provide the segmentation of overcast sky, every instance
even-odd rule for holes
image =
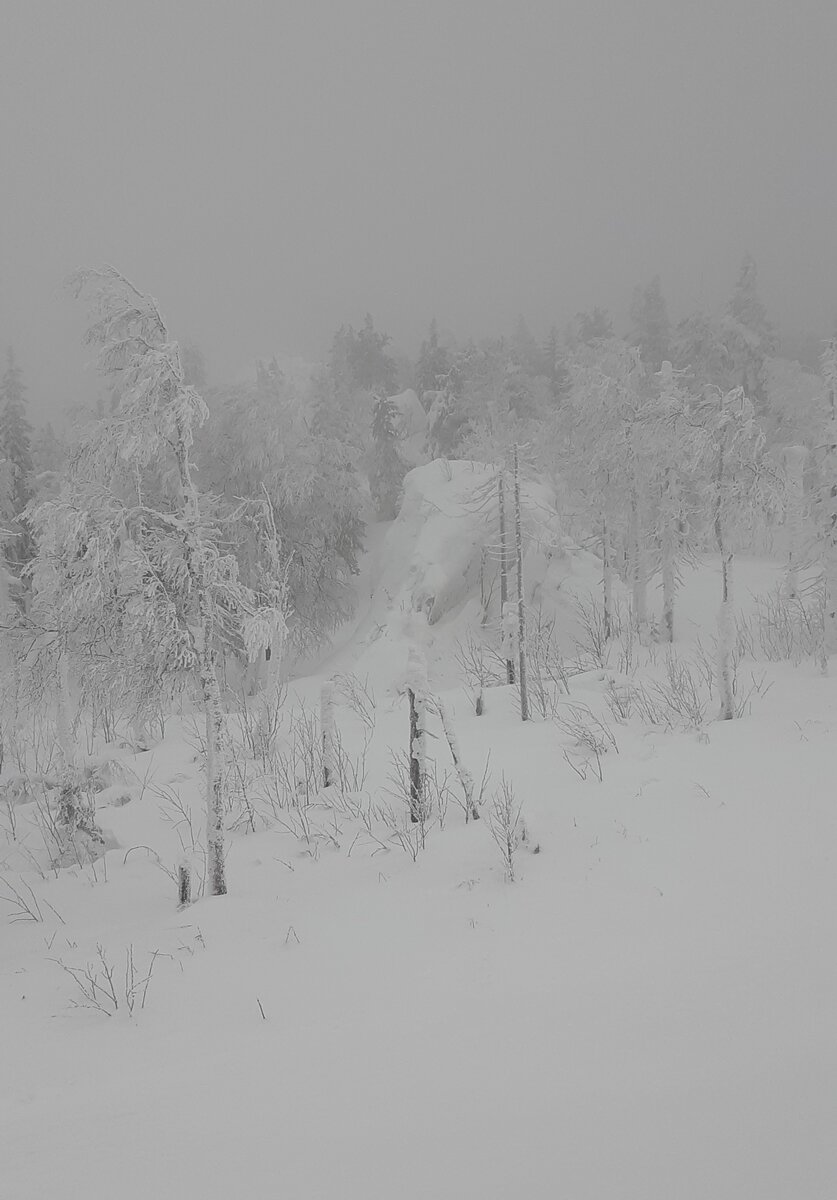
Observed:
[[[659,272],[672,314],[724,304],[745,249],[759,262],[762,293],[774,318],[788,329],[827,332],[837,313],[837,2],[833,0],[370,0],[236,0],[61,0],[4,0],[0,30],[0,345],[13,344],[26,374],[35,417],[97,387],[78,345],[83,316],[61,292],[62,277],[76,265],[111,262],[159,299],[174,334],[198,341],[215,379],[236,375],[253,357],[279,351],[320,358],[340,322],[360,323],[367,309],[404,349],[414,352],[431,316],[461,336],[504,331],[523,313],[536,334],[597,303],[624,313],[634,285]]]

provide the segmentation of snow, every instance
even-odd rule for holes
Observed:
[[[834,1195],[837,1039],[834,747],[837,734],[837,679],[820,677],[813,664],[756,664],[765,681],[748,716],[679,733],[613,719],[605,700],[605,670],[571,678],[571,701],[610,723],[619,749],[602,755],[602,779],[580,777],[563,758],[571,740],[553,721],[520,723],[512,687],[486,691],[486,715],[477,719],[452,659],[456,638],[479,620],[478,569],[489,516],[476,503],[491,473],[479,464],[435,462],[408,474],[400,518],[373,533],[357,621],[309,677],[294,681],[290,700],[317,705],[322,682],[350,669],[369,681],[377,700],[365,791],[387,801],[388,748],[408,746],[407,700],[399,691],[410,644],[427,655],[431,689],[444,699],[463,761],[479,781],[489,754],[492,781],[511,780],[538,853],[518,850],[518,883],[508,884],[486,820],[468,823],[455,803],[415,860],[392,842],[383,851],[352,816],[321,799],[309,809],[309,840],[279,822],[231,836],[227,867],[230,894],[178,910],[172,878],[189,834],[170,804],[174,794],[202,829],[199,747],[189,712],[168,721],[165,740],[148,753],[119,755],[128,782],[99,797],[98,820],[118,846],[93,865],[46,870],[28,805],[17,806],[18,840],[0,838],[1,876],[32,887],[45,919],[0,923],[1,1196],[14,1200],[159,1196],[494,1200],[511,1195],[540,1200],[824,1200]],[[540,537],[527,557],[528,586],[573,640],[572,597],[598,589],[601,565],[564,538],[545,488],[527,497]],[[144,1009],[111,1016],[71,1007],[79,992],[53,959],[75,966],[92,960],[102,944],[121,984],[129,945],[140,968],[158,951]],[[720,564],[709,558],[685,578],[675,617],[681,654],[710,639],[720,596]],[[782,581],[783,565],[736,556],[736,603],[744,610]],[[356,750],[363,734],[356,716],[337,706],[339,734]],[[441,725],[432,729],[430,755],[453,772]],[[652,615],[659,616],[660,589],[650,587]],[[654,664],[641,659],[637,677],[652,677]]]

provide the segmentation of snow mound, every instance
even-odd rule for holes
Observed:
[[[330,668],[402,674],[408,646],[417,642],[425,648],[434,682],[446,686],[456,672],[454,658],[458,641],[483,626],[496,627],[500,619],[500,539],[497,470],[492,464],[438,459],[410,471],[405,478],[400,512],[378,542],[370,572],[368,601],[345,651],[335,655]],[[570,647],[577,631],[576,597],[593,593],[600,587],[601,563],[595,556],[581,550],[564,533],[552,489],[542,482],[523,481],[521,488],[522,525],[525,544],[524,587],[526,600],[534,619],[554,620],[559,641]],[[507,479],[506,518],[509,553],[509,597],[515,598],[513,495]]]

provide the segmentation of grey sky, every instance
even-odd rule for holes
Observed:
[[[96,386],[82,375],[81,316],[60,291],[61,279],[73,266],[111,261],[159,299],[175,335],[197,339],[216,378],[232,375],[255,355],[279,350],[317,357],[341,321],[361,322],[366,310],[406,349],[414,351],[432,314],[460,336],[502,331],[522,312],[536,333],[595,303],[626,310],[634,284],[659,273],[673,314],[724,302],[745,249],[759,262],[763,295],[774,317],[787,328],[825,331],[837,314],[837,5],[834,0],[450,0],[275,1],[149,0],[5,0],[0,31],[0,345],[15,344],[37,416]]]

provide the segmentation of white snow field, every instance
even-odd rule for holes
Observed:
[[[334,787],[299,808],[269,809],[254,761],[247,805],[230,816],[227,895],[179,909],[173,871],[202,818],[197,723],[187,714],[169,720],[164,740],[143,755],[115,749],[123,767],[99,798],[98,821],[116,844],[100,859],[51,870],[32,803],[19,803],[0,843],[4,895],[0,987],[0,1196],[2,1200],[286,1197],[300,1200],[832,1200],[837,1193],[837,804],[837,680],[821,676],[814,662],[742,662],[738,695],[751,695],[739,720],[716,722],[714,698],[700,728],[652,726],[634,712],[619,722],[607,702],[607,681],[652,687],[666,660],[661,646],[571,677],[558,717],[521,723],[512,686],[489,687],[479,718],[455,660],[455,644],[479,624],[479,465],[434,463],[409,474],[400,519],[373,532],[357,617],[311,674],[294,682],[285,707],[317,706],[321,680],[351,671],[375,693],[374,728],[361,793],[344,799]],[[509,882],[489,827],[490,798],[469,825],[455,797],[414,858],[404,803],[392,795],[390,748],[407,748],[408,707],[399,687],[411,643],[425,648],[432,688],[448,702],[465,762],[479,782],[490,751],[491,792],[504,773],[522,804],[529,839],[516,853],[516,882]],[[546,492],[530,496],[529,588],[556,619],[568,661],[579,632],[572,599],[597,587],[598,562],[556,534]],[[684,579],[675,650],[693,663],[697,638],[709,643],[719,587],[717,564],[708,559]],[[80,1007],[82,992],[66,969],[95,964],[98,944],[114,969],[115,1013]],[[782,579],[780,565],[737,558],[739,606],[745,612]],[[569,708],[605,723],[617,745],[587,760],[566,727]],[[336,721],[349,752],[358,754],[364,725],[345,702]],[[129,950],[140,980],[156,952],[151,980],[127,1012],[125,976]],[[430,756],[451,773],[447,743],[434,724]],[[374,806],[389,804],[404,835],[398,840]]]

